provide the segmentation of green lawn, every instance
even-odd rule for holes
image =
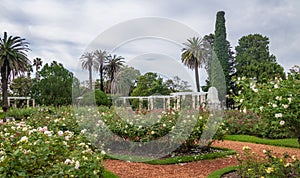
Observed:
[[[118,178],[116,175],[109,171],[105,169],[103,173],[103,178]]]
[[[225,173],[226,173],[237,170],[237,166],[228,166],[230,167],[226,167],[222,169],[217,170],[208,175],[208,177],[206,178],[219,178]]]
[[[271,139],[261,138],[253,136],[245,135],[226,135],[224,139],[224,140],[228,140],[244,142],[258,143],[261,144],[277,146],[288,147],[296,148],[300,148],[300,146],[296,138],[282,139]]]
[[[150,164],[160,165],[173,164],[183,163],[195,161],[213,159],[220,158],[235,154],[237,153],[233,150],[222,148],[214,147],[221,150],[223,151],[217,152],[191,156],[179,156],[162,159],[154,159],[136,156],[120,155],[115,155],[117,154],[110,156],[106,155],[106,159],[116,159],[116,158],[120,160],[129,160],[133,162],[144,162]]]

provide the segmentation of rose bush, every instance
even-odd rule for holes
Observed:
[[[0,177],[36,177],[40,176],[45,177],[101,177],[103,170],[102,162],[103,158],[103,154],[89,143],[83,133],[77,125],[75,119],[70,111],[70,108],[65,107],[58,109],[53,108],[34,108],[39,112],[33,112],[34,114],[26,116],[28,118],[21,122],[8,122],[0,124]]]
[[[276,78],[273,80],[266,83],[256,83],[254,79],[241,78],[237,78],[235,81],[239,89],[238,94],[233,97],[236,103],[241,112],[247,113],[249,110],[256,113],[260,116],[261,123],[259,126],[264,133],[263,137],[264,136],[272,138],[276,138],[292,136],[297,136],[300,145],[300,112],[299,108],[300,98],[300,78],[299,67],[295,66],[288,74],[286,79]],[[294,133],[291,135],[290,133]]]
[[[204,110],[200,111],[182,110],[180,112],[172,110],[167,111],[155,110],[150,112],[145,110],[139,111],[134,111],[123,108],[115,108],[101,107],[97,110],[90,109],[87,113],[85,109],[78,109],[78,120],[87,130],[90,138],[96,142],[100,140],[103,143],[109,143],[113,144],[117,142],[128,141],[141,143],[141,144],[160,139],[160,141],[165,147],[170,146],[175,143],[181,145],[181,147],[186,149],[200,145],[199,141],[204,130],[208,130],[212,129],[210,124],[208,126],[209,112]],[[217,133],[214,135],[213,140],[208,140],[205,146],[209,146],[214,139],[222,139],[224,132],[219,128]],[[103,132],[106,126],[115,135],[110,135],[106,136],[104,132]],[[125,144],[122,148],[126,148]],[[131,150],[135,148],[127,148]],[[216,126],[219,127],[218,123]]]
[[[266,177],[264,178],[271,177],[295,177],[295,178],[300,176],[300,163],[299,159],[295,156],[291,156],[285,153],[282,157],[274,154],[269,150],[263,150],[264,156],[258,156],[258,154],[254,152],[252,152],[250,147],[245,146],[244,148],[243,146],[243,154],[237,156],[237,159],[239,163],[238,168],[238,174],[243,177]]]

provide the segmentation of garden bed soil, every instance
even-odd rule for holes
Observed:
[[[231,171],[233,172],[229,172],[222,175],[221,178],[241,178],[241,176],[236,172],[238,171]]]
[[[146,177],[165,178],[188,178],[192,177],[199,178],[206,177],[212,172],[219,169],[229,166],[237,165],[237,162],[235,156],[230,156],[225,158],[220,158],[212,160],[204,160],[193,162],[187,163],[183,163],[171,165],[152,165],[144,163],[129,162],[117,160],[105,160],[105,167],[116,175],[121,178],[142,178]],[[291,155],[295,155],[300,159],[300,149],[294,148],[288,148],[280,147],[258,144],[241,142],[231,141],[215,142],[212,146],[227,148],[235,150],[241,154],[243,146],[248,146],[253,151],[260,155],[263,155],[263,150],[273,150],[274,153],[277,153],[282,155],[286,152]]]

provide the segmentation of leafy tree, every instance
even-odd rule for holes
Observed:
[[[16,78],[10,83],[9,87],[12,92],[13,97],[14,96],[18,96],[25,97],[30,96],[31,83],[31,78],[25,77],[26,76],[21,76]],[[17,103],[17,107],[21,107],[25,105],[26,101],[24,100],[18,100]]]
[[[24,76],[19,76],[21,77],[16,78],[11,82],[9,87],[12,92],[14,96],[29,96],[30,92],[31,84],[31,79]]]
[[[142,96],[161,95],[168,95],[172,92],[165,83],[164,83],[162,78],[157,75],[157,73],[156,73],[149,72],[145,74],[138,77],[137,79],[136,86],[133,90],[131,94],[131,96]],[[138,99],[134,99],[133,101],[132,99],[132,104],[133,108],[137,108],[139,103]],[[146,107],[148,103],[144,102],[143,102],[143,107]]]
[[[113,55],[109,55],[107,58],[107,62],[105,66],[105,70],[108,76],[110,81],[108,82],[107,91],[110,92],[111,88],[111,84],[113,81],[116,74],[124,64],[122,63],[124,63],[123,59],[125,59],[121,56]]]
[[[149,72],[145,74],[138,77],[136,86],[133,90],[131,94],[131,96],[150,96],[156,94],[164,95],[168,95],[171,93],[171,89],[170,91],[165,83],[164,83],[162,78],[157,75],[157,73],[156,73]]]
[[[82,66],[82,69],[87,70],[88,70],[89,74],[89,88],[91,91],[92,87],[92,70],[94,66],[95,68],[96,63],[94,59],[94,53],[92,52],[87,52],[85,53],[80,57]]]
[[[18,36],[14,37],[15,36],[8,36],[6,31],[4,34],[3,38],[0,38],[0,68],[1,72],[2,92],[2,107],[3,111],[7,111],[8,107],[8,83],[9,78],[11,73],[14,75],[26,72],[30,63],[29,59],[28,59],[26,54],[29,50],[29,44],[25,39]]]
[[[40,80],[40,77],[39,70],[42,65],[42,61],[41,58],[35,58],[33,62],[33,66],[37,67],[36,68],[36,79],[39,80]]]
[[[108,107],[112,105],[111,99],[102,91],[98,89],[95,90],[87,92],[89,93],[84,94],[82,99],[79,104],[82,105],[95,105],[95,103],[98,106],[104,105],[102,106],[108,106]]]
[[[108,55],[106,51],[105,50],[101,51],[103,50],[96,50],[95,52],[94,50],[95,62],[94,69],[99,72],[100,80],[100,90],[103,91],[104,91],[104,75],[105,63],[107,59],[107,55]]]
[[[173,92],[186,91],[191,91],[190,87],[192,86],[190,85],[189,85],[187,81],[182,80],[180,77],[176,76],[175,75],[172,79],[168,79],[166,82],[167,87]]]
[[[238,44],[235,49],[236,49],[236,77],[242,77],[253,78],[257,80],[257,82],[265,82],[269,79],[274,78],[278,73],[282,77],[284,77],[284,69],[277,63],[274,55],[270,54],[269,49],[269,41],[268,37],[257,34],[249,34],[251,35],[244,36],[240,39]]]
[[[46,105],[53,105],[58,106],[63,105],[67,105],[71,104],[72,100],[72,89],[73,75],[71,72],[64,68],[62,64],[58,63],[54,60],[50,65],[48,64],[44,65],[44,66],[40,72],[41,76],[41,80],[39,81],[35,80],[35,84],[32,88],[32,92],[33,98],[35,98],[39,104]],[[74,82],[74,84],[79,84],[79,82]],[[77,97],[74,94],[73,97]],[[74,80],[78,80],[76,79],[74,78]]]
[[[201,67],[204,63],[206,59],[205,56],[206,56],[205,49],[206,44],[205,41],[198,37],[195,37],[188,39],[186,43],[184,43],[184,47],[185,46],[182,50],[183,52],[181,55],[181,59],[184,64],[185,65],[192,70],[195,69],[195,76],[197,91],[200,92],[200,85],[198,68]]]

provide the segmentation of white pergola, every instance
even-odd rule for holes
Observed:
[[[194,109],[198,108],[200,105],[206,101],[207,93],[208,92],[175,92],[177,93],[172,93],[169,95],[162,95],[142,96],[132,96],[120,97],[116,100],[118,100],[123,102],[123,106],[126,106],[128,100],[133,99],[138,99],[139,101],[139,109],[142,109],[142,104],[144,100],[146,100],[148,104],[148,110],[153,110],[155,106],[155,102],[157,102],[157,100],[161,100],[162,104],[162,109],[166,110],[166,109],[170,110],[171,108],[171,101],[173,100],[174,102],[173,109],[179,110],[180,109],[183,102],[187,97],[191,97],[191,101],[190,106]]]
[[[35,99],[31,99],[31,97],[8,97],[8,103],[9,107],[11,103],[16,107],[16,102],[18,100],[26,100],[27,103],[26,104],[28,108],[30,105],[30,101],[32,101],[32,105],[34,108],[35,104]],[[15,101],[15,102],[12,103],[11,101]]]

